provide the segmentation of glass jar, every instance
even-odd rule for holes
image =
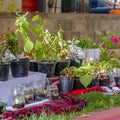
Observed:
[[[12,103],[12,107],[15,108],[23,108],[25,106],[25,102],[24,91],[24,86],[21,84],[20,84],[13,86],[11,89]]]
[[[59,93],[58,90],[57,85],[53,85],[55,84],[51,85],[48,85],[47,88],[47,94],[48,98],[55,99],[57,99],[59,97]]]
[[[43,85],[41,80],[37,81],[35,81],[34,84],[34,89],[35,101],[42,100],[44,99],[44,94]]]
[[[33,82],[29,82],[31,83],[26,83],[24,84],[25,88],[24,95],[25,93],[25,99],[26,103],[29,103],[27,104],[34,102],[34,89],[33,84],[34,86]]]

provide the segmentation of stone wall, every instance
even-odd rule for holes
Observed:
[[[61,13],[63,14],[57,13],[56,14],[50,13],[52,14],[44,13],[29,13],[28,18],[30,19],[33,15],[38,14],[40,14],[42,18],[43,18],[47,20],[47,23],[45,27],[46,28],[51,32],[57,32],[58,28],[59,28],[59,24],[61,24],[63,28],[64,32],[64,36],[66,40],[68,40],[72,39],[73,36],[78,36],[83,35],[91,38],[95,41],[97,41],[97,38],[95,34],[95,30],[99,30],[103,31],[103,32],[107,30],[116,31],[120,31],[120,26],[119,28],[120,22],[120,15],[116,15],[102,14],[90,14],[84,13],[86,14],[74,13]],[[16,16],[16,14],[14,13],[0,13],[0,33],[1,33],[6,29],[7,25],[11,24],[13,26]]]

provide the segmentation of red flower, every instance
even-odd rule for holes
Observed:
[[[111,42],[116,43],[118,43],[118,41],[117,37],[113,36],[110,38]]]

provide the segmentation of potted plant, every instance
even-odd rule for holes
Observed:
[[[60,94],[67,94],[72,92],[74,82],[74,78],[76,77],[74,74],[74,72],[72,68],[73,67],[65,67],[65,68],[61,70],[60,74],[59,87]]]
[[[97,74],[96,63],[90,60],[87,60],[86,63],[85,63],[81,66],[77,68],[75,66],[73,69],[74,73],[78,79],[76,79],[78,80],[74,82],[77,82],[77,85],[79,82],[80,86],[79,87],[83,86],[81,87],[83,88],[87,88],[88,86],[89,85],[90,85],[94,77],[95,79],[98,73]],[[78,90],[78,87],[77,88]]]
[[[55,63],[53,60],[53,56],[54,50],[53,51],[52,47],[54,44],[53,35],[48,31],[44,29],[45,23],[46,25],[46,20],[42,20],[39,15],[37,15],[33,16],[30,22],[29,21],[27,18],[27,14],[29,13],[24,14],[26,15],[22,15],[16,14],[19,16],[15,18],[17,19],[16,20],[15,24],[18,28],[18,30],[21,36],[22,36],[24,48],[24,52],[29,56],[31,60],[33,60],[37,63],[38,67],[38,71],[47,74],[47,77],[52,77],[54,75]],[[31,36],[32,34],[32,38]],[[33,39],[35,40],[32,40]]]
[[[65,58],[66,58],[66,53],[68,52],[67,50],[67,46],[66,42],[63,38],[62,34],[62,30],[60,27],[57,33],[51,33],[47,30],[44,29],[45,23],[46,25],[46,20],[40,18],[40,15],[36,15],[32,17],[31,22],[28,21],[27,17],[27,13],[24,15],[18,15],[18,18],[17,16],[15,24],[18,28],[18,32],[19,31],[23,39],[24,47],[25,54],[26,52],[28,56],[36,61],[37,61],[38,69],[38,71],[45,73],[47,72],[47,77],[51,77],[54,76],[54,72],[56,63],[55,61]],[[31,32],[32,37],[29,35]],[[43,67],[43,68],[40,67],[44,66]],[[49,65],[50,67],[47,66]],[[34,27],[33,25],[34,23]],[[35,40],[32,40],[33,39]]]
[[[87,60],[82,66],[78,68],[74,67],[73,69],[74,73],[78,79],[77,78],[74,82],[74,87],[72,88],[76,89],[87,88],[87,87],[98,86],[103,84],[107,86],[108,85],[107,81],[109,77],[108,74],[112,69],[113,67],[110,62],[102,61],[98,60],[100,61]],[[103,83],[107,83],[105,84]]]
[[[55,43],[54,49],[55,51],[55,57],[54,57],[57,62],[56,65],[55,72],[55,76],[60,76],[60,72],[65,68],[70,66],[70,62],[71,62],[69,58],[70,58],[71,52],[69,48],[69,44],[68,43],[63,37],[63,32],[64,32],[61,25],[60,27],[59,25],[59,29],[58,32],[54,35]]]
[[[1,78],[0,76],[1,80],[1,81],[6,80],[8,80],[9,72],[9,63],[11,59],[16,57],[17,59],[17,55],[20,51],[19,47],[18,46],[18,41],[16,37],[16,33],[15,33],[14,29],[10,28],[10,27],[9,25],[5,31],[4,30],[1,36],[0,47],[0,52],[1,50],[0,55],[0,60],[1,70],[0,68],[1,72],[0,71]],[[15,57],[12,56],[14,55]]]
[[[9,57],[11,61],[10,60],[11,72],[13,77],[23,77],[28,75],[28,69],[29,61],[25,59],[19,57],[19,54],[21,54],[21,50],[20,50],[18,37],[17,32],[16,30],[9,27],[8,27],[6,31],[3,33],[4,37],[7,41],[7,49],[10,53]],[[12,56],[10,55],[14,55],[15,56],[14,59],[10,57]]]
[[[120,68],[120,63],[119,59],[115,58],[112,58],[111,61],[110,65],[111,64],[113,69],[112,70],[112,74],[114,78],[115,82],[116,87],[117,86],[120,86],[120,76],[119,72]]]
[[[70,52],[71,50],[71,54],[70,59],[71,59],[70,66],[80,67],[85,59],[85,53],[83,49],[79,47],[77,47],[77,45],[79,41],[75,39],[70,40],[68,41]]]
[[[100,50],[97,44],[93,43],[95,42],[93,41],[88,37],[84,36],[79,36],[81,37],[75,37],[73,38],[76,43],[76,47],[77,47],[81,48],[84,52],[85,56],[84,54],[85,59],[91,59],[95,61],[100,59]]]
[[[119,49],[120,41],[119,32],[114,31],[116,32],[110,31],[105,31],[104,33],[98,30],[97,29],[96,33],[101,42],[100,45],[102,49],[101,50],[101,60],[103,60],[110,64],[112,67],[112,71],[113,73],[111,74],[115,73],[115,75],[113,75],[115,78],[115,82],[116,80],[119,81],[118,76],[118,70],[120,66],[119,65],[119,58],[120,60],[119,53],[120,52]]]
[[[99,61],[99,72],[97,76],[97,77],[99,80],[99,85],[102,86],[109,86],[110,84],[110,78],[109,73],[113,70],[113,66],[111,60],[107,61]]]
[[[73,82],[74,81],[73,88],[75,91],[76,89],[84,89],[88,87],[92,87],[92,86],[99,86],[99,79],[97,77],[100,72],[100,66],[98,66],[99,65],[99,62],[97,61],[96,62],[92,60],[87,60],[82,66],[79,67],[75,67],[75,66],[67,67],[67,68],[63,69],[63,71],[62,71],[62,76],[64,76],[64,77],[60,77],[60,83],[62,81],[62,83],[64,83],[65,86],[65,83],[64,82],[66,82],[66,81],[69,80],[69,81],[71,80]],[[64,89],[67,89],[67,85],[66,85],[66,88],[64,87]],[[69,89],[71,88],[69,83]],[[66,80],[66,79],[68,79]],[[68,83],[67,84],[68,84]],[[60,84],[61,85],[61,84]]]
[[[2,33],[2,36],[0,40],[0,81],[4,81],[8,80],[9,74],[9,63],[4,59],[5,57],[5,53],[7,49],[8,44],[7,43],[8,39],[6,39],[6,38]]]

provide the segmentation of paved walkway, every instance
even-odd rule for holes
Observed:
[[[114,108],[112,109],[106,110],[99,112],[91,113],[85,116],[77,117],[72,120],[120,120],[120,107],[116,107],[118,108]]]

